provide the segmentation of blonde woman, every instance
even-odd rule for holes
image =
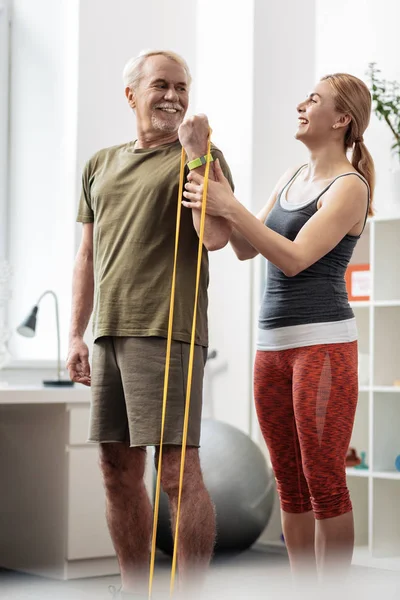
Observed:
[[[267,283],[260,310],[257,349],[254,371],[254,392],[260,427],[269,449],[280,498],[283,530],[293,574],[335,572],[350,565],[354,541],[352,506],[346,482],[345,461],[353,426],[358,396],[357,361],[357,330],[353,312],[349,304],[344,279],[345,271],[364,228],[368,214],[372,214],[372,198],[374,187],[374,164],[362,138],[371,114],[371,96],[365,84],[355,76],[339,73],[321,78],[313,92],[297,106],[299,120],[296,138],[305,144],[309,152],[308,163],[289,170],[281,177],[262,211],[256,218],[237,200],[217,163],[214,168],[218,179],[209,183],[206,213],[227,218],[234,227],[230,242],[239,259],[248,260],[261,253],[268,261]],[[200,209],[203,177],[191,170],[186,186],[184,206]]]

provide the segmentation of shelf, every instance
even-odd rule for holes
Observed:
[[[371,307],[371,302],[369,301],[351,301],[349,303],[352,309],[353,308],[367,308]]]
[[[369,476],[371,472],[369,469],[357,469],[354,467],[348,467],[347,466],[346,471],[347,476],[354,477],[360,477],[365,478]]]
[[[399,221],[400,219],[400,213],[396,214],[389,215],[383,215],[371,217],[367,220],[370,222],[380,223],[388,221]]]
[[[396,480],[400,480],[400,472],[396,471],[392,470],[394,471],[377,471],[372,473],[373,477],[377,479]]]
[[[394,470],[392,471],[372,471],[369,469],[363,470],[361,469],[357,469],[353,467],[346,467],[346,474],[348,477],[367,478],[371,475],[374,479],[395,480],[400,480],[400,472]]]
[[[373,302],[373,306],[378,307],[400,307],[400,300],[388,300],[386,301],[377,301]]]
[[[351,308],[356,309],[361,308],[382,307],[400,307],[400,300],[395,299],[391,300],[369,301],[353,301],[349,302]]]
[[[400,386],[375,386],[371,389],[375,392],[382,393],[392,393],[397,394],[395,393],[400,393]]]
[[[378,558],[372,556],[369,550],[368,546],[356,546],[354,550],[352,564],[355,566],[374,568],[385,570],[396,571],[400,571],[400,556],[394,556]]]

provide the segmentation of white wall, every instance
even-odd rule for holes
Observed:
[[[198,3],[196,19],[197,51],[196,76],[197,92],[195,98],[195,111],[207,114],[213,131],[212,140],[223,152],[231,169],[235,185],[235,192],[244,204],[250,207],[252,195],[251,167],[252,153],[253,87],[253,49],[254,5],[252,1],[232,3],[228,0],[221,0],[217,3],[212,0],[203,0]],[[218,352],[217,359],[209,363],[206,374],[206,410],[212,402],[213,416],[248,432],[250,427],[250,343],[251,270],[249,263],[240,263],[228,247],[210,255],[209,320],[210,326],[210,346]],[[221,27],[223,27],[223,43],[215,43],[221,36]]]
[[[370,62],[377,62],[384,78],[400,80],[400,60],[398,27],[400,20],[400,3],[396,0],[384,0],[380,2],[373,0],[355,0],[348,2],[341,0],[330,1],[326,0],[317,0],[316,53],[316,77],[332,72],[345,71],[359,77],[368,83],[365,73]],[[392,210],[392,194],[390,170],[393,164],[390,148],[392,140],[388,127],[373,115],[364,139],[374,159],[377,172],[376,201],[377,214],[384,214]]]
[[[13,284],[13,298],[10,304],[10,319],[13,329],[22,320],[44,290],[51,288],[59,295],[64,349],[66,338],[66,323],[69,317],[71,263],[74,246],[73,208],[68,191],[67,173],[69,168],[66,152],[70,107],[67,102],[66,72],[69,38],[66,34],[66,26],[69,21],[66,3],[49,0],[14,0],[12,5],[10,125],[11,152],[10,159],[9,260],[14,271]],[[55,314],[51,297],[46,297],[43,302],[38,321],[37,339],[30,340],[14,335],[11,341],[11,353],[18,358],[33,359],[54,358],[56,353]],[[68,10],[73,10],[75,2],[69,2]]]
[[[153,48],[169,49],[182,54],[186,59],[192,71],[195,71],[195,38],[188,24],[193,23],[195,14],[195,4],[182,0],[134,2],[123,0],[115,0],[111,3],[107,0],[80,0],[79,31],[79,64],[77,164],[79,173],[88,158],[100,148],[130,141],[135,135],[135,124],[133,112],[129,108],[125,98],[122,80],[122,70],[127,60],[144,49]]]

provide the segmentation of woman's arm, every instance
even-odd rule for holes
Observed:
[[[207,201],[207,213],[222,216],[230,221],[235,229],[260,253],[289,277],[293,276],[306,269],[332,250],[348,232],[364,220],[368,195],[365,184],[357,177],[344,177],[337,180],[324,195],[324,200],[321,207],[302,228],[294,241],[290,240],[268,228],[245,208],[235,197],[217,167],[218,181],[209,182]],[[201,207],[201,196],[202,180],[197,174],[191,174],[190,181],[186,186],[185,196],[190,201],[183,204],[188,207]]]
[[[254,247],[238,230],[234,228],[229,241],[238,259],[242,261],[252,259],[260,253]],[[257,215],[257,219],[264,224],[277,199],[280,192],[294,174],[297,169],[291,168],[285,172],[283,176],[279,180],[276,185],[266,204]]]

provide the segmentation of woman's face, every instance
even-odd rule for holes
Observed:
[[[297,106],[298,116],[298,128],[295,135],[296,139],[306,142],[316,141],[327,141],[340,126],[342,115],[336,111],[335,107],[333,91],[328,81],[320,81],[306,99]]]

